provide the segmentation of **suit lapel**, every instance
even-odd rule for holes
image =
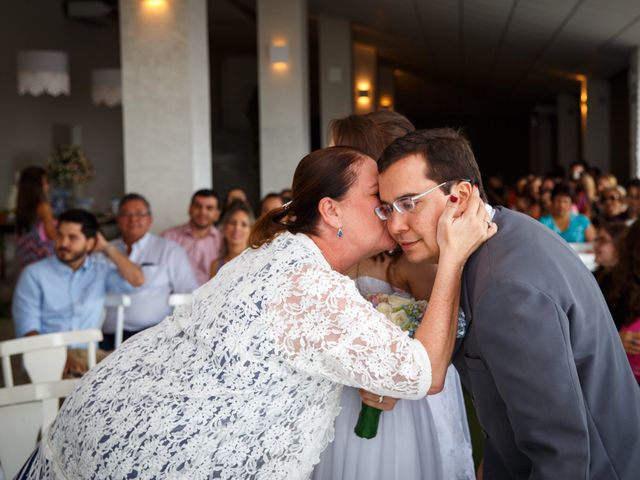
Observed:
[[[467,268],[466,266],[462,278],[460,301],[460,306],[464,315],[465,320],[466,324],[465,336],[461,338],[457,338],[456,341],[453,352],[453,358],[457,354],[465,338],[469,331],[471,325],[472,317],[469,298],[469,292],[467,286],[466,280],[467,276]]]

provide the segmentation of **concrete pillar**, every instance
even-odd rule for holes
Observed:
[[[632,52],[631,57],[629,73],[630,113],[630,172],[629,171],[630,178],[640,178],[640,105],[639,101],[640,95],[640,46]]]
[[[583,140],[585,161],[591,166],[597,167],[604,173],[609,172],[611,168],[610,147],[610,87],[607,81],[594,80],[589,78],[587,81],[587,115],[585,136]]]
[[[261,195],[273,191],[277,191],[290,186],[294,171],[300,159],[309,152],[310,146],[308,63],[307,0],[257,0],[257,10],[259,82]]]
[[[377,60],[377,53],[375,47],[370,46],[360,43],[353,43],[353,78],[354,104],[354,111],[358,114],[365,114],[375,110],[377,89],[376,88]]]
[[[580,125],[579,102],[578,97],[568,94],[558,94],[557,99],[557,161],[558,165],[568,168],[572,163],[581,159],[580,150]]]
[[[322,146],[327,146],[329,141],[327,129],[329,122],[333,119],[343,117],[353,113],[352,69],[351,46],[351,26],[349,21],[341,19],[320,15],[318,19],[319,61],[320,114],[322,142]]]
[[[158,231],[185,221],[188,202],[193,191],[211,186],[212,175],[211,169],[210,111],[207,17],[206,0],[179,0],[147,2],[136,0],[120,0],[120,17],[124,139],[125,191],[144,194],[151,203],[154,215],[154,230]]]

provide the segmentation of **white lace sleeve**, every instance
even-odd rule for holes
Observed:
[[[409,399],[418,399],[426,396],[431,383],[431,369],[427,352],[419,341],[409,338],[407,334],[374,309],[358,292],[353,281],[335,272],[307,263],[289,274],[279,287],[274,302],[270,304],[268,318],[275,332],[275,341],[284,351],[285,358],[296,368],[313,375],[320,375],[338,383],[362,388],[379,394]]]

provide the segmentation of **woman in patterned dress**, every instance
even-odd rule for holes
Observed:
[[[133,337],[86,375],[70,396],[18,478],[135,478],[306,479],[333,435],[333,421],[338,412],[342,385],[361,387],[385,397],[420,398],[442,387],[457,328],[452,320],[457,305],[462,269],[470,253],[496,232],[495,224],[488,224],[484,206],[476,193],[464,213],[460,211],[453,191],[438,226],[438,239],[445,265],[440,265],[425,318],[412,340],[361,297],[352,281],[341,273],[358,262],[393,245],[389,235],[372,210],[379,205],[376,164],[371,158],[350,148],[335,147],[310,153],[300,162],[294,176],[292,202],[262,217],[251,236],[252,247],[221,268],[216,277],[195,291],[191,302],[157,325]]]

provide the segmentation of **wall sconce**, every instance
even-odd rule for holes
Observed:
[[[392,109],[393,105],[392,99],[391,97],[387,95],[383,95],[380,99],[379,104],[380,108],[385,109]]]
[[[45,93],[54,96],[70,94],[70,85],[68,69],[68,57],[67,53],[61,51],[43,50],[31,50],[18,52],[18,71],[17,75],[18,85],[18,91],[20,95],[31,94],[29,95],[38,96]]]
[[[144,7],[146,11],[151,12],[162,12],[166,10],[168,6],[168,0],[143,0],[142,2]]]
[[[287,43],[283,40],[274,40],[270,46],[269,55],[270,53],[270,61],[274,70],[279,71],[283,71],[287,70],[289,61],[289,48]]]
[[[122,100],[121,75],[120,69],[97,69],[92,71],[92,100],[95,105],[99,105],[103,104],[109,107],[112,107],[121,104]]]
[[[370,84],[362,82],[357,85],[357,104],[364,106],[369,105],[371,100],[370,97]]]

